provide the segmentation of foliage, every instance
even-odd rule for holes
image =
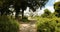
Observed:
[[[4,16],[0,16],[0,32],[18,32],[19,30],[19,25],[17,21],[13,19],[11,19],[11,17],[3,15]]]
[[[8,9],[10,5],[14,5],[15,10],[16,14],[16,18],[19,14],[20,12],[20,9],[22,9],[22,19],[24,15],[24,9],[25,11],[28,6],[31,10],[32,8],[32,11],[36,11],[36,9],[40,7],[41,8],[45,6],[45,4],[49,1],[47,0],[0,0],[0,9],[1,7],[6,9],[3,9],[3,11],[0,11],[1,12],[3,12],[0,14],[4,13],[2,14],[7,13],[7,15],[9,11],[8,10]],[[2,10],[1,8],[0,10]],[[7,11],[6,12],[6,10],[7,10]]]
[[[22,20],[24,22],[28,22],[28,17],[26,17],[24,16]]]
[[[46,17],[52,13],[47,9],[45,9],[44,12],[45,13],[41,16],[46,16]]]
[[[60,17],[60,2],[56,2],[55,4],[54,2],[54,8],[56,13],[59,13],[55,15],[58,17]]]
[[[37,32],[60,32],[60,18],[55,17],[51,18],[46,18],[38,17],[36,18],[38,22],[36,24],[37,28]]]
[[[30,7],[29,8],[33,10],[31,11],[36,11],[36,9],[40,7],[41,8],[49,1],[47,0],[23,0],[25,1],[21,1],[21,7],[20,7],[22,10],[22,19],[24,15],[24,9],[25,11],[26,7]]]
[[[60,8],[60,2],[55,2],[54,4],[54,8],[55,10],[59,10]]]
[[[55,17],[55,13],[51,13],[48,9],[45,9],[43,14],[40,16],[46,18],[46,17],[49,18]]]
[[[1,15],[5,14],[6,15],[10,15],[11,11],[10,12],[9,8],[12,3],[13,5],[12,0],[0,0],[0,11]]]

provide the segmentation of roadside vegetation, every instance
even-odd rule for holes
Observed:
[[[56,2],[56,3],[54,3],[54,9],[55,11],[52,14],[49,9],[46,9],[44,10],[44,13],[39,16],[39,15],[33,12],[38,12],[36,10],[40,8],[41,9],[46,6],[45,5],[49,0],[0,0],[0,32],[20,32],[20,27],[24,26],[25,27],[25,26],[28,26],[27,23],[31,24],[31,25],[29,25],[29,26],[32,26],[33,25],[34,28],[37,29],[37,32],[60,32],[60,2]],[[30,10],[29,11],[32,11],[29,17],[28,16],[24,16],[24,11],[27,9],[28,6]],[[24,25],[20,25],[20,21],[21,23],[26,24],[25,26]],[[32,18],[30,20],[28,19],[30,17]],[[34,26],[33,24],[35,24],[36,21],[36,25]],[[15,15],[13,15],[15,13]],[[21,14],[21,17],[20,14]],[[27,22],[27,23],[24,23]],[[22,10],[20,11],[20,10]],[[29,21],[31,21],[29,22]],[[35,27],[35,26],[37,26]],[[36,27],[38,27],[36,28]],[[11,9],[10,8],[11,8]],[[34,14],[35,14],[35,15]],[[24,29],[24,28],[23,29]],[[28,29],[27,29],[28,30]],[[23,31],[23,30],[22,31]],[[30,30],[29,31],[30,31]]]

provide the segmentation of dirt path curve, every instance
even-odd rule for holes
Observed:
[[[36,20],[30,20],[30,22],[28,23],[22,23],[21,21],[20,26],[20,32],[36,32],[36,24],[35,26]]]

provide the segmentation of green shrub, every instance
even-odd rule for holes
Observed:
[[[13,19],[10,18],[10,17],[3,15],[4,16],[0,16],[0,32],[18,32],[19,30],[19,25],[17,21]]]
[[[22,21],[24,22],[28,22],[28,18],[27,17],[23,17]]]
[[[51,18],[53,19],[45,18],[40,18],[37,23],[37,32],[60,32],[60,18]]]

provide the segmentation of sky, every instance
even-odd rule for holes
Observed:
[[[57,0],[49,0],[49,1],[45,6],[45,8],[49,9],[51,12],[54,12],[54,10],[53,6],[56,1]]]
[[[40,11],[38,13],[39,15],[44,13],[44,9],[49,9],[53,14],[54,10],[53,6],[55,2],[58,2],[58,0],[49,0],[47,4],[46,3],[45,8],[42,8],[42,10],[37,9]]]
[[[57,0],[49,0],[47,4],[44,6],[46,7],[41,10],[45,9],[49,9],[51,12],[54,12],[54,7],[53,9],[54,2]]]
[[[60,0],[49,0],[47,4],[44,6],[46,7],[41,10],[46,9],[48,9],[52,12],[54,12],[54,6],[53,6],[55,2],[56,2],[60,1]]]
[[[47,4],[44,6],[53,6],[53,5],[55,1],[56,0],[49,0]]]
[[[43,14],[44,13],[44,9],[49,9],[53,14],[54,10],[53,6],[55,2],[58,2],[58,0],[49,0],[47,4],[44,6],[46,7],[41,9],[43,10],[37,9],[38,13],[38,15]],[[25,13],[27,13],[29,9],[28,7]],[[59,1],[60,1],[60,0],[59,0]]]

